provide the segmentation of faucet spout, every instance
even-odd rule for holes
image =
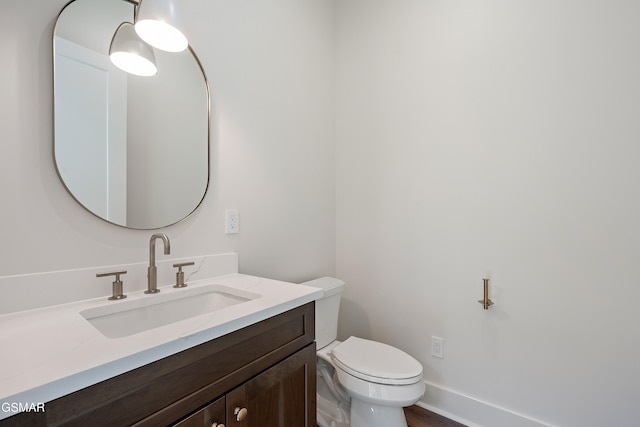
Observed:
[[[151,294],[159,292],[157,288],[157,269],[155,265],[155,244],[157,239],[162,239],[164,246],[164,254],[166,255],[170,254],[170,243],[169,239],[167,235],[163,233],[156,233],[151,236],[149,244],[149,256],[148,279],[148,288],[144,293]]]

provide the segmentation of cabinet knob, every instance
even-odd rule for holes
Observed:
[[[248,412],[247,408],[243,408],[237,407],[234,410],[234,414],[236,418],[236,421],[240,422],[244,420],[246,417],[248,413]]]
[[[225,425],[224,424],[220,424],[216,422],[213,422],[211,425],[211,427],[225,427]]]

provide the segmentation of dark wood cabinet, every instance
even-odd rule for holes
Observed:
[[[288,427],[315,426],[315,381],[307,380],[315,375],[315,346],[310,345],[258,375],[184,419],[175,424],[174,427],[249,427]]]
[[[23,413],[0,421],[0,426],[163,426],[176,425],[181,427],[210,426],[215,422],[230,427],[316,427],[316,393],[314,325],[314,303],[312,302],[184,351],[46,403],[44,413]],[[244,408],[247,412],[243,418],[238,412]]]
[[[315,426],[315,350],[315,346],[309,346],[257,376],[227,394],[226,398],[227,416],[227,427],[290,427]],[[309,381],[312,376],[314,381]]]
[[[216,400],[195,413],[189,416],[183,420],[175,424],[174,427],[224,427],[226,420],[226,416],[225,397]]]

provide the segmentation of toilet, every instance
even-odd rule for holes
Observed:
[[[339,308],[341,296],[345,283],[339,279],[324,277],[301,284],[322,289],[324,295],[316,301],[316,311],[315,320],[317,352],[317,421],[319,427],[408,427],[402,407],[413,405],[424,395],[425,389],[422,366],[417,360],[400,350],[389,345],[352,336],[342,342],[336,340]]]

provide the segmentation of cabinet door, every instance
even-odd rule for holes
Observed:
[[[225,419],[225,398],[223,397],[209,404],[200,410],[175,424],[174,427],[224,427]]]
[[[250,380],[226,395],[227,427],[316,427],[316,382],[315,365],[316,359],[315,342]]]

